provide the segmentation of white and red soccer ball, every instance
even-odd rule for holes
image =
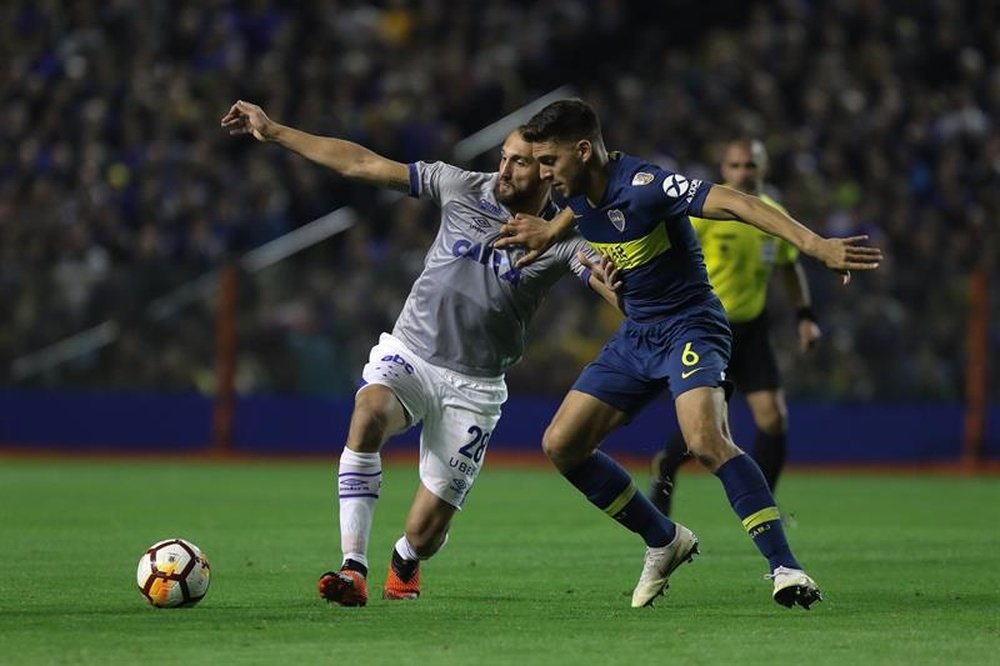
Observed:
[[[164,608],[194,605],[203,598],[207,592],[210,581],[210,566],[206,558],[199,548],[190,542],[179,538],[174,538],[158,542],[147,549],[138,562],[137,583],[140,591],[152,606]]]

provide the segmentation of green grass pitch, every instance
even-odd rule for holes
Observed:
[[[674,574],[668,594],[651,609],[629,609],[630,593],[641,567],[642,542],[589,505],[551,469],[487,468],[453,527],[450,544],[423,568],[423,598],[413,602],[383,602],[377,594],[417,480],[413,465],[389,465],[372,537],[370,582],[376,597],[364,608],[330,607],[315,595],[317,574],[340,563],[332,457],[330,462],[151,462],[0,459],[0,664],[422,664],[932,664],[1000,664],[1000,483],[997,478],[789,473],[779,489],[779,501],[799,521],[788,533],[801,561],[821,585],[826,599],[808,612],[782,608],[771,601],[764,566],[711,475],[688,473],[678,486],[677,517],[700,536],[703,554]],[[134,586],[136,561],[153,541],[174,536],[189,538],[207,553],[214,572],[209,596],[196,608],[162,610],[149,607]]]

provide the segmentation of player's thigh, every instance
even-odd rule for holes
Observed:
[[[675,406],[678,422],[685,440],[691,453],[713,472],[723,463],[741,453],[732,440],[728,423],[724,388],[703,386],[686,391],[675,398]]]
[[[379,384],[367,384],[359,390],[355,397],[355,403],[349,428],[347,446],[355,451],[374,452],[379,451],[388,438],[406,429],[409,425],[406,411],[395,393],[387,386]]]
[[[546,431],[543,440],[543,448],[548,457],[554,462],[559,469],[564,470],[581,462],[595,450],[608,434],[628,421],[628,414],[588,393],[570,389]]]
[[[488,446],[494,430],[500,418],[502,405],[506,401],[507,391],[502,379],[478,381],[441,370],[442,378],[438,386],[437,401],[425,416],[420,445],[420,482],[435,496],[457,508],[461,507],[484,465]]]
[[[387,334],[382,334],[379,341],[370,352],[369,359],[362,371],[362,386],[356,394],[347,445],[353,450],[371,452],[379,450],[388,438],[404,430],[423,419],[433,398],[433,368],[409,350],[398,340]]]

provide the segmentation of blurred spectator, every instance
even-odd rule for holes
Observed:
[[[711,26],[697,2],[627,3],[606,0],[480,1],[408,0],[281,3],[276,0],[190,2],[16,0],[0,4],[0,92],[5,113],[0,143],[0,366],[109,318],[123,323],[117,343],[22,384],[32,385],[211,391],[214,314],[210,298],[159,322],[147,315],[150,301],[256,246],[343,205],[357,210],[360,226],[242,282],[238,388],[245,391],[350,393],[369,345],[396,315],[434,231],[434,219],[418,201],[388,202],[372,188],[349,187],[286,152],[257,150],[220,132],[217,120],[236,98],[256,100],[280,120],[318,132],[354,138],[398,160],[448,159],[451,144],[558,85],[570,82],[605,117],[608,143],[693,175],[712,177],[711,158],[720,140],[749,133],[766,137],[773,162],[770,179],[791,211],[824,234],[870,233],[888,254],[884,267],[844,289],[813,265],[815,303],[830,336],[815,358],[788,373],[790,394],[841,399],[953,399],[961,395],[967,278],[973,266],[996,266],[1000,189],[1000,48],[998,4],[984,0],[925,2],[843,0],[718,3]],[[606,336],[613,320],[588,293],[568,288],[552,293],[550,311],[535,324],[528,359],[511,374],[511,389],[561,392]],[[609,62],[579,45],[596,33],[617,47]]]

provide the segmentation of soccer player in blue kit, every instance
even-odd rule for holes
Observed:
[[[688,217],[740,220],[786,240],[849,279],[850,270],[874,270],[881,260],[881,250],[861,244],[867,237],[825,239],[756,197],[666,170],[635,157],[605,150],[597,113],[583,101],[573,99],[554,102],[537,113],[523,128],[523,137],[532,142],[541,177],[568,200],[567,210],[549,224],[530,216],[518,216],[503,228],[507,236],[495,246],[521,245],[529,250],[522,262],[528,262],[575,226],[592,247],[615,264],[620,282],[619,298],[626,316],[618,332],[578,377],[543,436],[543,450],[558,469],[588,500],[628,529],[641,535],[647,546],[643,570],[632,596],[632,607],[649,606],[666,589],[670,573],[698,552],[698,540],[692,531],[663,515],[643,496],[626,470],[597,448],[608,434],[629,420],[665,388],[672,392],[679,425],[691,453],[720,479],[731,504],[757,548],[768,561],[774,600],[785,606],[807,608],[822,597],[818,586],[803,570],[790,549],[772,494],[757,464],[733,443],[727,421],[725,370],[731,350],[731,335],[724,309],[710,287],[699,243]]]

